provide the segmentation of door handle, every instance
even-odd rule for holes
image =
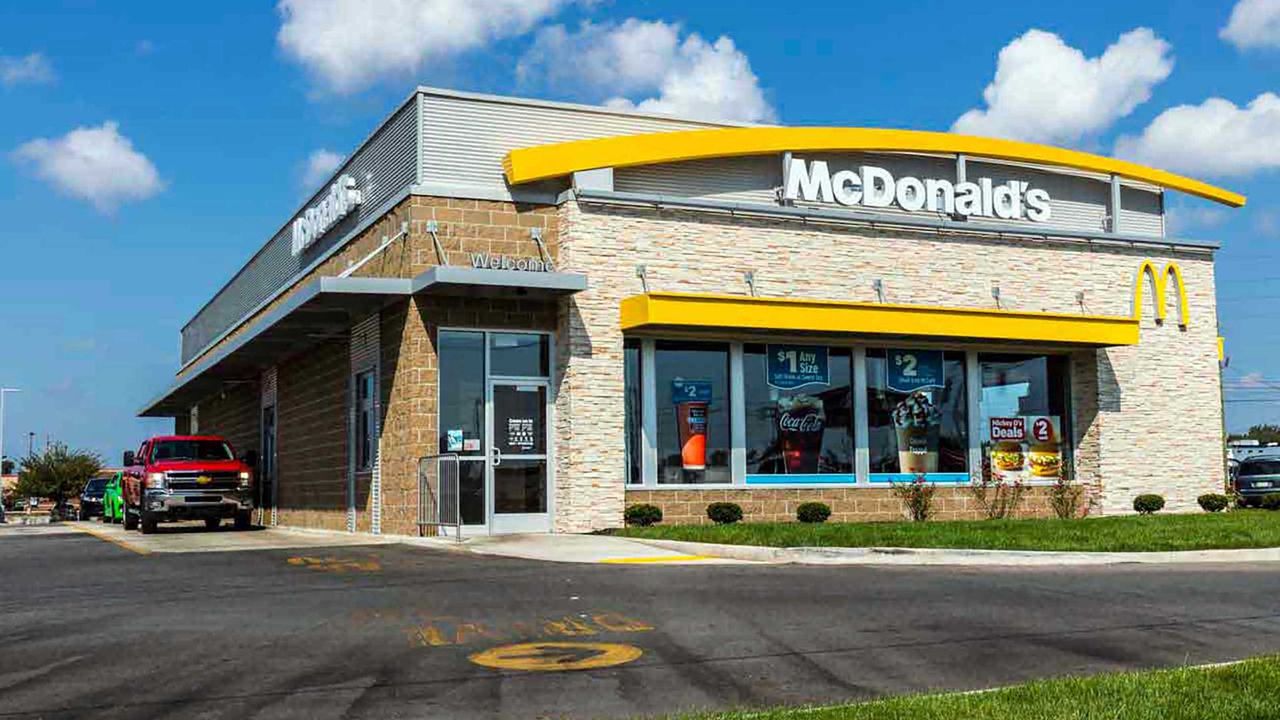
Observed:
[[[491,449],[491,463],[493,467],[501,466],[502,458],[502,453],[500,449],[496,446]]]

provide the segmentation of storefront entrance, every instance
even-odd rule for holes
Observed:
[[[549,379],[550,337],[541,333],[440,330],[438,344],[440,375],[439,431],[441,452],[459,455],[460,510],[465,534],[494,534],[551,531],[551,493],[553,475],[549,461],[549,436],[552,395]]]

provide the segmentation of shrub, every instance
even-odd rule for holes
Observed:
[[[1165,500],[1161,495],[1155,494],[1142,494],[1134,498],[1133,505],[1134,510],[1141,514],[1148,515],[1157,512],[1163,508],[1165,504]]]
[[[716,502],[708,505],[706,510],[708,518],[718,524],[730,524],[738,522],[743,519],[743,512],[741,506],[735,503],[729,502]]]
[[[1260,502],[1260,506],[1264,509],[1269,510],[1280,510],[1280,493],[1272,493],[1263,496]]]
[[[1078,517],[1084,489],[1081,485],[1068,483],[1063,477],[1059,477],[1049,489],[1049,505],[1059,519],[1072,519]]]
[[[987,519],[1001,519],[1013,516],[1021,503],[1026,487],[1019,479],[1011,484],[1002,480],[992,481],[989,475],[985,474],[979,478],[975,478],[968,488],[971,495]]]
[[[933,497],[936,491],[936,485],[927,482],[924,474],[917,474],[914,480],[909,483],[891,483],[892,491],[902,503],[904,508],[913,521],[922,522],[927,521],[932,514],[932,505]]]
[[[803,523],[823,523],[831,516],[831,508],[824,503],[818,502],[806,502],[799,505],[797,509],[797,519]]]
[[[626,524],[645,527],[661,522],[663,515],[661,508],[651,504],[637,504],[629,506],[625,509],[624,516]]]
[[[1212,513],[1219,512],[1227,508],[1230,503],[1230,498],[1226,495],[1218,493],[1210,493],[1202,495],[1197,498],[1197,502],[1204,511]]]

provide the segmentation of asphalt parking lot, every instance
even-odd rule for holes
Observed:
[[[66,528],[0,529],[0,718],[579,718],[643,716],[692,709],[847,701],[891,693],[993,687],[1048,675],[1218,662],[1280,650],[1280,574],[1268,565],[1102,567],[1065,569],[804,567],[773,565],[569,565],[473,555],[397,544],[138,553],[102,538]]]

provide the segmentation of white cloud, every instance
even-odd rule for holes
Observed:
[[[0,84],[7,88],[26,83],[35,84],[52,82],[55,77],[52,66],[46,57],[40,53],[31,53],[23,57],[11,56],[0,56]]]
[[[79,127],[58,138],[38,138],[23,144],[14,151],[15,160],[32,165],[36,175],[66,194],[88,201],[101,212],[110,213],[122,203],[147,199],[161,191],[163,186],[155,166],[145,155],[134,149],[132,142],[118,132],[118,123],[109,121],[98,127]]]
[[[1170,75],[1173,65],[1169,44],[1148,29],[1140,27],[1124,34],[1100,56],[1089,58],[1054,34],[1032,28],[1000,50],[995,77],[982,93],[987,107],[968,110],[952,125],[955,132],[1033,141],[1072,144],[1104,130],[1150,98],[1152,89]]]
[[[1260,95],[1243,108],[1223,98],[1211,98],[1198,105],[1182,105],[1166,109],[1150,123],[1139,136],[1123,136],[1116,141],[1116,154],[1128,159],[1184,173],[1218,176],[1244,175],[1261,170],[1280,168],[1280,96],[1269,92]]]
[[[534,44],[518,66],[518,74],[524,79],[543,74],[552,84],[582,87],[606,97],[606,106],[714,120],[770,122],[776,119],[776,113],[767,101],[746,55],[725,35],[710,43],[695,32],[682,37],[680,25],[632,18],[618,24],[583,23],[575,33],[559,25],[541,30]],[[635,96],[652,95],[637,100]]]
[[[1198,229],[1206,229],[1219,227],[1228,219],[1227,212],[1221,208],[1213,207],[1202,207],[1183,205],[1173,205],[1167,208],[1165,216],[1166,230],[1170,235],[1177,236]]]
[[[1280,0],[1240,0],[1234,7],[1227,24],[1219,33],[1220,37],[1240,49],[1273,48],[1280,48]]]
[[[407,76],[431,64],[502,39],[523,34],[567,4],[570,0],[280,0],[278,8],[283,20],[276,39],[284,53],[303,65],[328,89],[338,93],[351,93],[383,77]]]
[[[319,185],[327,180],[332,173],[338,168],[344,159],[344,156],[326,149],[319,149],[314,151],[309,155],[303,177],[303,183],[306,188],[313,190]]]
[[[1280,238],[1280,212],[1273,210],[1265,210],[1257,213],[1253,223],[1255,229],[1258,234],[1264,237],[1271,238]]]

